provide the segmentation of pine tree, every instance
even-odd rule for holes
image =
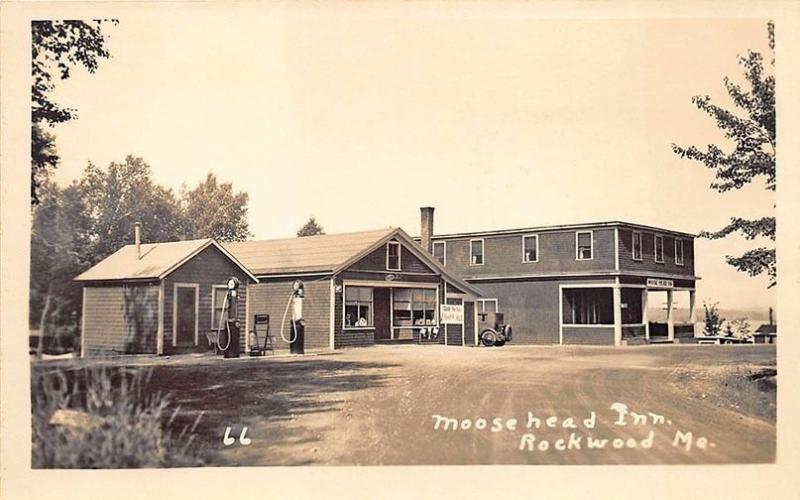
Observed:
[[[774,54],[774,23],[768,22],[769,45],[772,55],[768,71],[764,67],[763,56],[758,52],[748,51],[747,56],[739,56],[739,63],[743,66],[747,89],[725,77],[724,82],[727,92],[738,112],[733,112],[712,103],[709,96],[694,96],[691,101],[700,109],[715,119],[718,127],[735,146],[728,153],[716,145],[708,145],[705,151],[694,146],[686,147],[672,145],[673,151],[682,157],[701,162],[708,168],[715,170],[716,179],[709,187],[722,193],[748,185],[757,178],[764,178],[766,190],[776,190],[775,166],[776,148]],[[748,241],[762,236],[774,241],[776,231],[775,216],[756,219],[732,217],[730,223],[717,231],[702,231],[701,236],[712,239],[722,238],[739,231]],[[748,251],[740,256],[726,256],[726,261],[740,271],[756,276],[766,272],[770,278],[770,288],[776,284],[776,260],[774,248],[759,247]]]
[[[301,237],[319,235],[325,234],[324,228],[317,223],[316,219],[312,216],[297,232],[297,236]]]

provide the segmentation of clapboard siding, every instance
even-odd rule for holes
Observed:
[[[694,262],[694,240],[690,238],[681,238],[670,234],[647,231],[639,231],[642,235],[642,260],[634,260],[632,252],[633,244],[633,229],[619,228],[619,257],[621,270],[654,272],[658,273],[694,276],[695,269]],[[655,235],[663,236],[664,245],[664,263],[655,262]],[[684,265],[680,266],[675,263],[675,238],[683,240],[684,252]]]
[[[157,353],[158,315],[158,300],[159,288],[157,283],[109,286],[85,286],[83,290],[84,296],[84,329],[83,334],[84,355],[88,356],[108,354]]]
[[[578,273],[582,271],[611,271],[615,269],[614,237],[614,228],[593,229],[593,260],[576,260],[576,231],[561,231],[530,233],[538,235],[539,243],[539,254],[536,262],[522,262],[522,234],[481,237],[484,241],[484,265],[470,265],[470,238],[446,239],[446,268],[462,278],[471,278],[491,276],[539,275],[555,273]],[[435,237],[433,241],[443,241]]]
[[[557,344],[559,340],[559,284],[563,283],[556,280],[548,280],[532,281],[515,281],[503,283],[483,283],[479,285],[484,294],[485,299],[497,299],[499,311],[504,314],[504,321],[513,327],[513,337],[512,342],[517,345],[532,344]]]
[[[249,286],[250,299],[249,308],[249,325],[252,325],[254,314],[270,314],[270,332],[274,337],[274,346],[277,351],[289,351],[290,345],[281,338],[280,331],[281,324],[292,290],[293,279],[287,279],[259,283]],[[305,297],[303,301],[303,318],[306,323],[304,345],[306,349],[324,349],[330,347],[330,279],[320,281],[304,282]],[[290,340],[291,316],[291,305],[284,324],[284,335]],[[263,345],[263,336],[258,339]]]
[[[566,326],[563,327],[563,344],[594,345],[614,345],[614,326],[600,326],[584,327]]]
[[[387,248],[385,244],[381,246],[349,267],[348,269],[352,271],[377,271],[394,272],[417,273],[425,273],[436,274],[432,269],[409,250],[404,242],[401,242],[401,248],[400,271],[389,271],[386,266],[387,262]]]
[[[198,350],[211,350],[207,340],[206,333],[216,329],[218,325],[211,325],[212,319],[212,285],[225,285],[228,279],[233,276],[237,277],[240,281],[239,303],[237,312],[237,316],[241,323],[240,349],[245,350],[245,322],[246,316],[245,307],[250,279],[248,275],[244,272],[214,246],[209,246],[164,279],[164,341],[165,353],[169,353],[173,345],[173,312],[175,283],[199,284],[199,327]]]

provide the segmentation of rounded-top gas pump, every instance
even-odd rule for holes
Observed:
[[[238,319],[238,290],[241,282],[235,277],[231,277],[227,282],[227,291],[226,300],[228,305],[226,323],[226,327],[228,338],[228,345],[224,352],[224,358],[238,358],[240,354],[240,323]]]
[[[299,280],[294,280],[292,287],[293,290],[291,299],[292,307],[292,313],[291,320],[294,333],[294,339],[290,344],[290,352],[293,354],[304,354],[304,337],[305,321],[303,317],[304,283]]]

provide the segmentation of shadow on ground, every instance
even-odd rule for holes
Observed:
[[[168,429],[174,434],[192,426],[199,413],[203,413],[193,433],[194,445],[203,459],[218,463],[221,458],[218,453],[229,451],[222,443],[227,427],[231,427],[230,436],[237,438],[245,425],[249,428],[249,437],[257,439],[259,430],[270,429],[269,444],[273,448],[302,445],[314,446],[330,428],[305,428],[299,423],[310,421],[298,419],[301,415],[340,412],[346,393],[384,386],[389,376],[385,371],[399,365],[384,363],[309,359],[278,362],[260,363],[239,362],[215,364],[213,368],[194,366],[154,366],[150,384],[153,389],[169,395],[172,407],[179,407],[178,414]],[[239,464],[252,462],[240,453],[241,461],[234,457],[221,460],[226,463]],[[327,419],[313,419],[317,422],[323,422]],[[241,447],[237,442],[231,448]]]

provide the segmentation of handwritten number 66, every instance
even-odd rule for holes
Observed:
[[[229,425],[226,429],[223,439],[223,444],[226,446],[230,446],[236,442],[236,438],[230,436],[231,428]],[[248,427],[244,426],[239,436],[239,441],[241,445],[245,446],[250,445],[252,440],[246,436],[246,434]]]

